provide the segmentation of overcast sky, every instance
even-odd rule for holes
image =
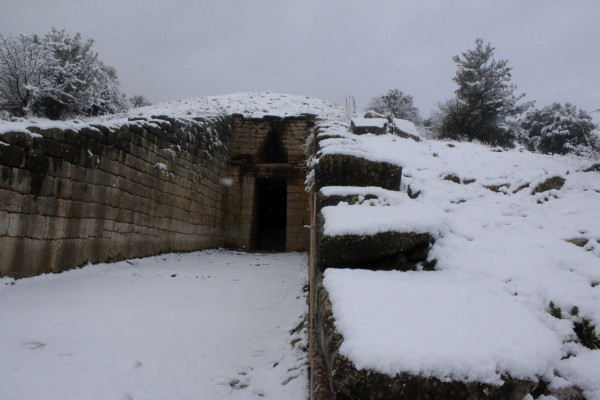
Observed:
[[[143,94],[153,102],[244,91],[268,91],[301,94],[342,103],[348,94],[354,96],[360,108],[371,98],[395,87],[412,96],[425,118],[439,101],[451,97],[456,87],[452,79],[456,69],[451,57],[474,47],[475,38],[482,37],[496,48],[495,59],[508,59],[513,69],[513,83],[540,107],[555,102],[571,102],[589,111],[600,109],[600,0],[472,0],[468,1],[434,0],[361,1],[343,0],[295,1],[165,0],[0,0],[0,34],[45,33],[53,26],[94,39],[101,60],[117,69],[123,90],[129,94]]]

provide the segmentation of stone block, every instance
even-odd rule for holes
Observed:
[[[68,162],[72,164],[78,164],[81,159],[82,151],[78,148],[69,144],[53,139],[39,138],[34,141],[34,149],[50,157],[57,158]]]
[[[70,198],[74,201],[86,202],[92,200],[91,185],[86,183],[78,182],[74,182],[72,185],[72,192]]]
[[[65,237],[69,238],[70,239],[78,239],[81,237],[80,234],[80,226],[82,222],[82,219],[78,218],[68,218],[67,221],[65,232]]]
[[[0,238],[0,247],[3,251],[0,260],[0,276],[9,276],[15,278],[21,278],[33,276],[45,272],[49,272],[48,265],[48,255],[50,243],[46,241],[27,238],[20,238],[4,236]]]
[[[26,235],[28,238],[39,239],[43,239],[45,235],[46,217],[38,215],[28,215],[27,220],[28,220],[27,227],[27,231]]]
[[[33,137],[29,133],[23,132],[7,132],[2,135],[2,141],[5,143],[23,148],[24,149],[31,149],[33,146]]]
[[[401,269],[399,270],[413,269],[417,263],[426,261],[428,251],[433,241],[433,237],[428,233],[383,232],[370,236],[349,235],[339,236],[324,236],[320,235],[317,243],[318,249],[317,262],[322,271],[327,267],[347,268],[358,268],[380,270]],[[321,230],[322,223],[318,222]]]
[[[25,150],[19,146],[11,145],[5,146],[7,145],[0,144],[0,164],[6,166],[11,167],[22,168],[25,164]],[[4,135],[0,137],[4,140]]]
[[[83,257],[85,245],[85,241],[77,238],[72,238],[68,239],[62,239],[58,241],[57,245],[55,261],[52,266],[52,272],[60,272],[85,264],[88,260]]]
[[[55,216],[57,212],[58,200],[54,197],[49,197],[43,196],[45,197],[37,197],[37,207],[36,211],[39,215],[48,216]]]
[[[28,171],[32,174],[40,174],[44,175],[48,172],[50,164],[49,157],[43,154],[40,150],[35,150],[27,153],[24,169]]]
[[[9,214],[8,229],[8,233],[7,231],[8,236],[21,238],[26,237],[28,228],[29,219],[29,215],[26,214],[14,213]]]
[[[64,178],[55,178],[54,181],[54,185],[53,192],[55,197],[62,199],[68,199],[72,198],[73,188],[74,183],[72,180]]]
[[[0,211],[0,236],[3,236],[8,234],[9,220],[9,213],[5,211]]]
[[[44,228],[44,238],[48,240],[52,240],[61,239],[68,237],[67,231],[67,227],[69,223],[69,219],[60,217],[55,217],[46,219],[46,224]]]
[[[0,204],[3,211],[11,213],[20,212],[22,208],[22,204],[24,196],[17,192],[6,189],[0,188]]]
[[[315,170],[315,185],[317,190],[325,186],[376,186],[391,190],[399,190],[401,181],[402,169],[398,166],[393,165],[385,162],[376,162],[352,156],[344,155],[325,155],[320,158]]]
[[[345,400],[358,399],[397,400],[457,400],[470,399],[493,400],[520,400],[536,388],[537,382],[521,379],[517,379],[506,375],[502,376],[503,384],[498,386],[479,382],[467,382],[442,380],[432,377],[403,373],[391,376],[367,369],[357,369],[354,364],[339,352],[344,339],[336,329],[328,293],[318,279],[317,290],[316,319],[315,330],[320,342],[321,355],[325,358],[327,370],[326,374],[327,380],[333,390],[336,399]]]

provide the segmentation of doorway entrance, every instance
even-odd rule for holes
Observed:
[[[255,187],[255,211],[253,247],[255,251],[265,251],[282,252],[286,250],[287,194],[287,183],[285,179],[262,178],[256,178]]]

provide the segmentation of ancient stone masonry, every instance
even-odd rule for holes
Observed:
[[[187,251],[227,245],[248,250],[275,250],[298,251],[308,249],[308,194],[304,189],[303,153],[301,148],[315,116],[249,118],[234,116],[186,119],[157,116],[130,119],[120,124],[92,125],[70,123],[68,128],[41,129],[33,125],[25,131],[7,132],[1,136],[0,157],[0,276],[25,277],[47,272],[57,272],[84,264],[145,256],[167,251]]]
[[[389,399],[436,399],[440,400],[457,399],[509,399],[520,400],[538,386],[536,382],[503,376],[504,385],[498,386],[476,382],[443,381],[435,378],[406,374],[390,376],[369,369],[357,369],[351,360],[342,355],[339,350],[344,338],[336,328],[329,295],[323,284],[323,272],[328,268],[358,268],[374,270],[414,270],[418,264],[422,271],[435,269],[435,261],[426,261],[435,236],[426,232],[407,232],[387,231],[371,234],[326,235],[323,230],[326,223],[322,210],[326,207],[334,207],[343,202],[348,206],[358,201],[378,201],[378,192],[400,190],[402,170],[399,166],[380,161],[371,161],[343,150],[338,153],[324,150],[321,145],[327,139],[327,145],[335,146],[334,142],[351,143],[352,139],[348,133],[325,126],[318,126],[307,142],[309,157],[318,159],[313,162],[314,179],[311,183],[311,248],[309,260],[309,337],[310,395],[312,400]],[[359,128],[355,128],[353,134],[364,134]]]
[[[231,144],[229,176],[232,180],[228,195],[227,244],[236,247],[251,250],[308,251],[309,237],[309,195],[305,190],[305,177],[303,145],[307,135],[314,124],[314,115],[308,115],[282,118],[278,117],[246,118],[241,115],[234,115],[233,129],[235,133]]]
[[[33,135],[23,132],[9,132],[0,137],[7,145],[0,146],[0,167],[2,171],[0,184],[0,275],[22,277],[47,272],[56,272],[86,263],[144,256],[170,250],[190,250],[221,245],[224,234],[224,210],[221,204],[226,191],[220,180],[227,173],[228,145],[231,134],[231,117],[222,117],[187,121],[156,116],[151,119],[131,120],[116,127],[88,126],[75,130],[29,128]]]

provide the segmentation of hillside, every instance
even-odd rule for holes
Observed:
[[[327,269],[323,283],[330,295],[336,327],[345,339],[339,351],[359,369],[368,369],[390,375],[406,372],[447,380],[474,381],[500,384],[504,374],[520,379],[545,380],[553,391],[572,385],[582,388],[588,399],[600,399],[600,343],[594,327],[600,323],[600,172],[591,169],[592,161],[575,157],[539,155],[519,149],[507,151],[472,143],[427,140],[419,142],[390,135],[353,135],[341,124],[328,126],[320,134],[318,159],[327,154],[343,154],[375,161],[384,161],[404,168],[400,192],[371,188],[325,187],[321,191],[325,196],[354,194],[352,201],[322,208],[324,236],[373,235],[385,232],[428,232],[436,239],[429,252],[428,263],[435,263],[435,271],[424,271],[424,265],[417,266],[417,271],[369,271],[358,269]]]

